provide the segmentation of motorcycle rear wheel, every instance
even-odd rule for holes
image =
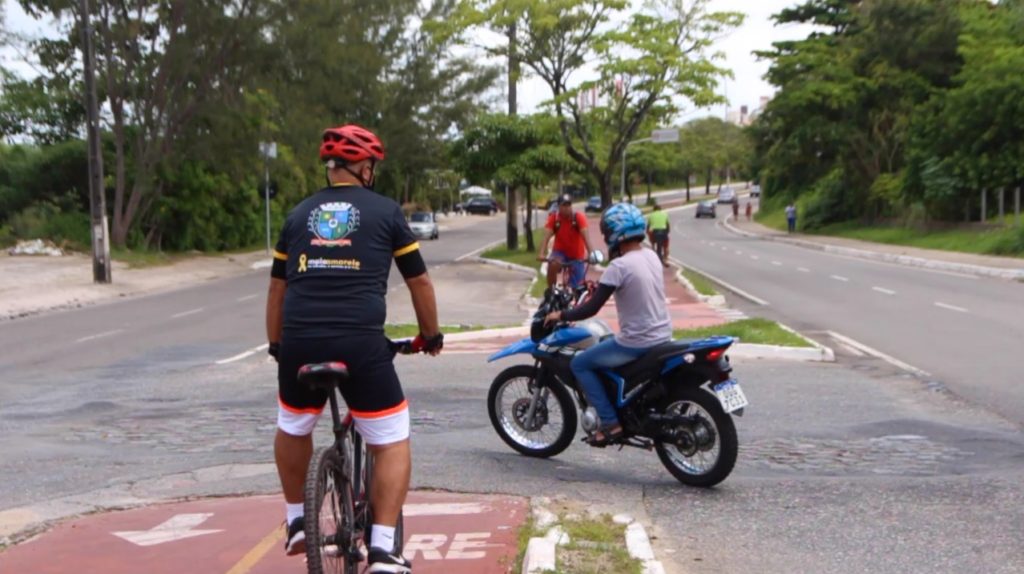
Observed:
[[[521,454],[533,457],[545,458],[557,455],[569,447],[575,436],[578,421],[575,403],[568,390],[558,383],[547,386],[538,384],[535,379],[537,369],[528,365],[517,365],[504,370],[494,380],[488,394],[488,412],[494,429],[504,442]],[[533,420],[526,419],[528,409],[536,393],[542,393],[542,399],[538,401]]]
[[[738,440],[735,425],[730,415],[725,413],[716,397],[702,388],[686,387],[673,389],[663,412],[694,416],[701,422],[695,432],[699,439],[696,445],[683,446],[662,440],[655,441],[655,449],[662,464],[680,483],[697,487],[711,487],[723,481],[734,468],[738,453]]]

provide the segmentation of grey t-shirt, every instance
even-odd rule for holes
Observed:
[[[600,279],[600,283],[615,288],[614,295],[621,332],[616,335],[616,341],[623,346],[634,348],[649,347],[672,340],[672,327],[664,292],[663,266],[658,256],[650,249],[645,248],[628,252],[612,261]]]

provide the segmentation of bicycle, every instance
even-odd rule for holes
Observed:
[[[649,238],[655,251],[664,266],[666,263],[666,258],[669,234],[667,230],[655,230],[650,233]]]
[[[547,261],[549,265],[557,262],[560,266],[555,284],[554,289],[560,292],[571,293],[571,301],[573,306],[581,304],[588,298],[597,287],[594,281],[586,278],[590,268],[590,262],[586,260],[575,259],[561,262],[549,257]],[[584,265],[582,274],[584,278],[579,286],[572,287],[572,269],[574,265],[581,263]]]
[[[354,426],[351,412],[342,419],[338,405],[338,389],[348,378],[348,369],[343,363],[329,362],[305,365],[300,369],[298,379],[301,384],[327,389],[335,439],[333,444],[318,449],[312,458],[305,482],[304,507],[307,567],[309,574],[356,574],[359,565],[365,557],[359,543],[369,549],[373,518],[368,489],[372,484],[373,458]],[[411,340],[388,341],[393,354],[412,354],[419,351],[413,348]],[[404,536],[403,517],[400,513],[395,533],[395,554],[401,554]],[[323,511],[328,501],[330,516],[324,516]]]

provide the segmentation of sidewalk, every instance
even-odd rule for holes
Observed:
[[[732,228],[743,234],[751,235],[767,240],[776,241],[863,258],[882,260],[906,265],[1015,279],[1024,279],[1024,260],[1019,258],[995,256],[929,249],[865,241],[839,237],[797,233],[791,234],[768,227],[754,221],[726,217],[725,224],[727,228]]]

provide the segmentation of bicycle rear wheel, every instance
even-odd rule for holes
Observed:
[[[318,450],[313,457],[306,477],[304,507],[307,565],[309,574],[356,574],[359,561],[352,544],[355,521],[352,484],[344,467],[344,459],[336,444]]]

